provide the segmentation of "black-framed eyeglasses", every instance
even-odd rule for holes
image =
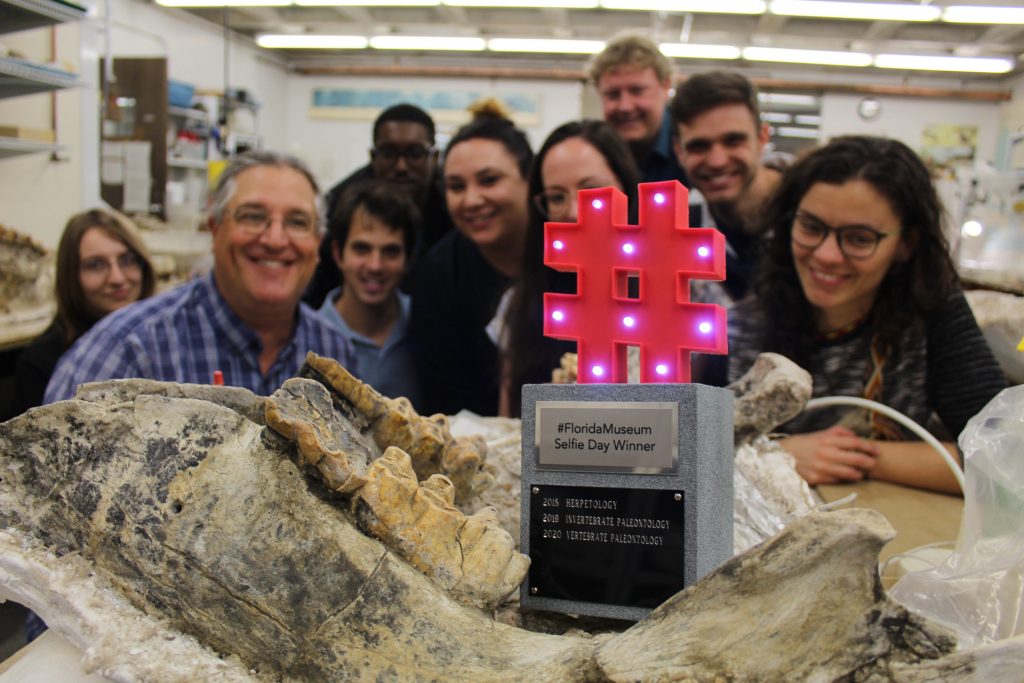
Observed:
[[[272,213],[260,207],[241,207],[236,209],[232,217],[234,222],[242,232],[252,236],[257,236],[269,229],[274,217]],[[286,234],[293,238],[305,238],[316,235],[318,231],[317,219],[313,215],[300,211],[292,211],[281,217],[282,227]]]
[[[404,146],[400,146],[389,144],[382,144],[371,148],[370,151],[371,158],[389,163],[394,163],[401,157],[412,163],[420,163],[427,159],[436,149],[430,146],[417,144]]]
[[[866,259],[874,254],[880,242],[893,233],[885,233],[866,226],[856,226],[833,227],[804,212],[797,212],[793,221],[791,234],[793,242],[801,247],[812,250],[824,243],[830,233],[835,233],[840,251],[847,257],[854,259]]]

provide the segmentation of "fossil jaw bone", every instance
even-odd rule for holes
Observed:
[[[368,385],[358,380],[333,359],[325,358],[310,352],[299,375],[322,382],[335,398],[342,411],[355,414],[366,420],[373,438],[381,451],[394,445],[409,454],[413,468],[420,480],[426,479],[435,474],[443,474],[451,480],[455,488],[455,499],[461,505],[491,485],[494,480],[494,470],[485,463],[486,445],[480,436],[453,438],[449,432],[447,418],[440,414],[429,417],[418,416],[406,398],[390,399],[380,394]]]

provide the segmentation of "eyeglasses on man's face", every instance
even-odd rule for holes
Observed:
[[[115,258],[96,256],[84,259],[80,264],[80,271],[85,274],[106,277],[112,269],[114,262],[121,272],[139,272],[142,267],[142,260],[134,251],[126,251]]]
[[[384,143],[376,146],[370,149],[371,156],[374,160],[383,161],[389,163],[395,163],[400,156],[410,163],[420,163],[427,159],[434,151],[434,148],[426,145],[416,144],[401,146]]]
[[[265,209],[258,207],[244,206],[235,210],[232,216],[233,222],[243,233],[253,236],[257,236],[269,229],[275,216]],[[315,236],[318,231],[317,221],[313,215],[302,211],[291,211],[281,217],[282,227],[286,234],[293,238],[300,239]]]
[[[798,211],[793,221],[791,235],[793,243],[807,249],[814,250],[824,243],[830,233],[835,233],[839,249],[846,257],[854,259],[866,259],[874,254],[880,242],[893,233],[885,233],[866,226],[854,226],[834,227],[826,224],[812,215]]]

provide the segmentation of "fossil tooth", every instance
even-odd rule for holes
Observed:
[[[374,441],[382,451],[391,446],[396,446],[409,454],[414,469],[419,479],[425,479],[434,474],[445,474],[455,486],[456,498],[460,505],[491,485],[494,480],[494,470],[485,463],[486,445],[480,437],[453,438],[449,432],[447,418],[439,414],[427,418],[416,414],[408,400],[403,397],[391,399],[381,395],[368,385],[358,380],[334,360],[322,357],[310,352],[299,375],[322,382],[331,392],[341,412],[361,417],[368,424]]]
[[[375,444],[368,440],[335,412],[326,389],[320,383],[301,379],[290,379],[265,402],[266,425],[297,445],[301,465],[308,464],[316,468],[328,489],[340,493],[351,493],[366,483],[364,474],[369,463],[378,454]]]
[[[426,482],[418,483],[408,455],[396,447],[391,447],[369,467],[366,484],[357,494],[356,510],[360,525],[464,603],[484,608],[493,608],[515,591],[524,578],[529,565],[527,558],[516,551],[512,537],[500,527],[493,509],[486,509],[468,517],[454,506],[454,486],[443,475],[432,475]]]

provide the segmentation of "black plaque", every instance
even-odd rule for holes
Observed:
[[[529,582],[531,595],[544,598],[652,609],[685,587],[684,502],[682,491],[545,485],[534,485],[530,487],[529,552],[530,557]]]

